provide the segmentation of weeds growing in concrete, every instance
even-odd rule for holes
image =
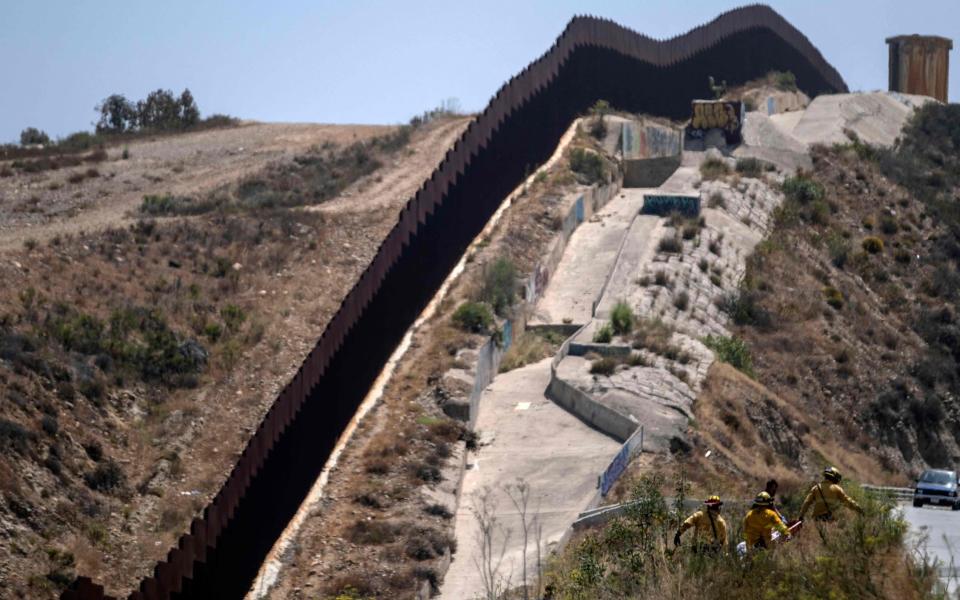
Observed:
[[[612,309],[610,322],[614,334],[619,335],[627,335],[632,331],[635,320],[634,314],[628,303],[622,300],[616,303]]]

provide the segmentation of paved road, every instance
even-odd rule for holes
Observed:
[[[960,589],[960,577],[958,573],[960,566],[960,511],[952,511],[947,508],[933,507],[916,508],[909,504],[903,504],[902,508],[904,515],[910,526],[910,541],[921,542],[920,554],[939,560],[942,580],[952,594],[957,594]]]

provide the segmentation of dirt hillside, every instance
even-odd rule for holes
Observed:
[[[314,343],[341,300],[396,220],[397,211],[464,129],[470,118],[439,116],[418,127],[357,127],[259,124],[130,144],[127,160],[114,148],[95,167],[100,175],[69,186],[91,200],[88,205],[48,183],[66,178],[62,170],[0,178],[4,196],[0,218],[7,226],[0,262],[0,278],[9,283],[0,293],[0,557],[0,597],[51,598],[78,573],[91,576],[114,594],[126,594],[169,548],[221,484],[254,427]],[[42,212],[19,211],[26,188],[37,194]],[[145,173],[163,173],[161,181],[148,181]]]

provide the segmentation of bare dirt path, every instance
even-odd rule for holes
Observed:
[[[458,118],[441,123],[425,132],[422,138],[413,141],[393,163],[382,168],[352,185],[339,196],[325,203],[307,208],[328,213],[339,213],[363,211],[397,205],[411,197],[438,164],[437,150],[451,148],[470,122],[470,118]]]
[[[288,159],[312,146],[327,142],[347,144],[392,131],[394,126],[267,123],[250,123],[237,127],[155,138],[133,142],[126,147],[129,158],[122,159],[124,147],[109,147],[107,161],[33,174],[19,174],[0,179],[0,251],[21,247],[28,238],[43,242],[56,236],[125,225],[145,194],[197,194],[238,179],[263,167],[270,162]],[[71,184],[70,177],[85,174],[91,167],[99,174]]]

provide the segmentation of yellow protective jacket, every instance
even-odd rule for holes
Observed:
[[[811,488],[801,507],[799,518],[802,519],[812,506],[812,517],[817,518],[827,515],[834,516],[839,508],[844,505],[860,513],[861,508],[854,500],[849,497],[839,485],[825,480]]]
[[[789,530],[776,511],[766,507],[755,507],[748,512],[743,521],[743,535],[748,548],[752,548],[762,541],[767,546],[772,540],[772,531],[777,530],[784,536],[789,535]]]
[[[680,526],[679,531],[681,535],[689,529],[694,528],[695,532],[695,539],[697,542],[721,545],[725,547],[727,540],[727,524],[719,513],[708,514],[708,510],[704,509],[694,513],[685,520]],[[711,525],[711,516],[713,522]]]

